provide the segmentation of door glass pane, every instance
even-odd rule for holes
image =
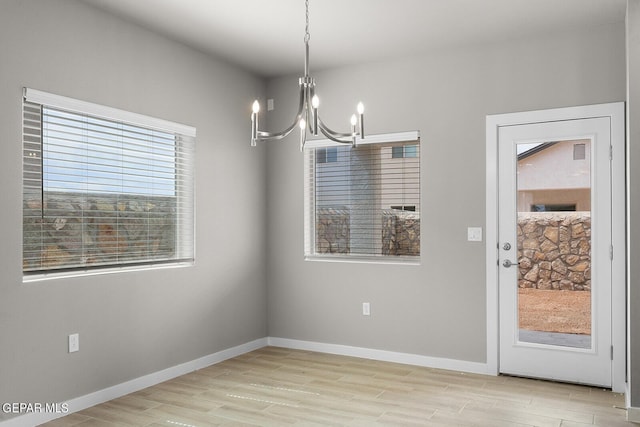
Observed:
[[[518,284],[518,319],[519,341],[577,348],[591,348],[592,315],[591,278],[591,140],[571,140],[536,143],[522,143],[517,145],[517,192]]]

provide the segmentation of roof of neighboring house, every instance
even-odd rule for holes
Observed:
[[[517,159],[520,160],[524,159],[530,156],[546,149],[556,144],[561,141],[555,141],[551,142],[546,142],[536,145],[529,149],[517,154]]]

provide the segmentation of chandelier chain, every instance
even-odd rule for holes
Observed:
[[[304,39],[305,43],[308,43],[310,39],[309,26],[309,0],[305,0],[306,15],[306,20],[305,35]]]

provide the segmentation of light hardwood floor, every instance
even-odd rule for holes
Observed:
[[[376,425],[477,426],[596,426],[608,427],[636,425],[625,421],[624,399],[622,395],[596,388],[503,376],[496,377],[462,373],[282,348],[267,347],[44,424],[49,427],[68,426],[170,426],[174,427],[300,425],[372,426]]]

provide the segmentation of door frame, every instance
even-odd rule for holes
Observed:
[[[613,348],[612,367],[612,389],[616,392],[625,392],[626,384],[626,227],[627,220],[625,199],[626,195],[625,126],[625,102],[612,103],[491,115],[486,116],[486,305],[487,349],[487,370],[494,375],[499,375],[499,314],[498,291],[499,287],[498,262],[498,144],[499,127],[590,118],[610,117],[611,129],[612,161],[611,167],[612,231],[613,258],[612,263],[612,304],[611,335]]]

